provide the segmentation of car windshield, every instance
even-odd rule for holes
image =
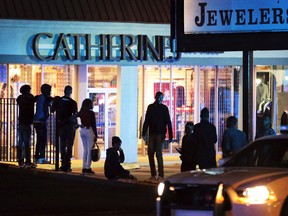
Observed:
[[[256,141],[245,148],[237,154],[231,157],[228,161],[221,166],[225,167],[240,167],[238,166],[245,167],[271,167],[288,168],[288,144],[287,139],[273,139],[269,140],[262,140]]]

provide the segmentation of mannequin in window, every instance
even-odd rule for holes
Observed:
[[[265,102],[265,100],[270,98],[268,85],[266,84],[265,84],[264,80],[265,80],[263,76],[259,79],[261,79],[260,83],[257,85],[256,90],[256,98],[257,106],[258,110],[262,110],[259,106],[264,100]]]

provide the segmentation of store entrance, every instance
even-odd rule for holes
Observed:
[[[116,99],[117,95],[116,93],[116,89],[108,88],[110,89],[89,89],[88,92],[88,96],[93,102],[93,110],[95,113],[97,130],[98,136],[98,140],[97,142],[103,153],[104,154],[105,154],[105,150],[111,146],[111,136],[115,136],[116,130]]]

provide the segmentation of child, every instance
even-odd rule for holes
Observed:
[[[106,158],[104,166],[104,172],[107,179],[112,180],[124,179],[128,179],[137,180],[134,176],[130,174],[129,170],[125,170],[120,163],[123,163],[125,159],[125,156],[123,151],[121,147],[122,142],[120,138],[116,136],[112,136],[112,147],[111,147],[106,150]]]

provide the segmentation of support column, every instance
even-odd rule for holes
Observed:
[[[243,130],[246,134],[249,142],[253,141],[254,137],[253,128],[255,128],[255,120],[254,122],[255,110],[253,104],[253,90],[254,86],[253,79],[254,72],[253,71],[253,51],[243,51]]]
[[[138,124],[137,120],[138,106],[138,66],[119,66],[118,70],[117,81],[117,99],[116,128],[116,136],[120,137],[122,141],[122,147],[124,151],[125,155],[125,163],[136,163],[138,159],[138,152],[137,154],[138,147],[137,136],[138,132],[137,129]]]
[[[78,76],[78,87],[77,92],[78,90],[78,111],[80,110],[82,102],[87,96],[88,85],[87,66],[88,65],[79,65]],[[78,137],[78,145],[76,149],[75,147],[75,157],[78,159],[82,159],[83,157],[83,147],[82,143],[81,138],[80,136],[75,136]],[[79,132],[80,128],[76,131]],[[85,91],[82,90],[85,89]],[[74,91],[77,89],[73,90]]]

